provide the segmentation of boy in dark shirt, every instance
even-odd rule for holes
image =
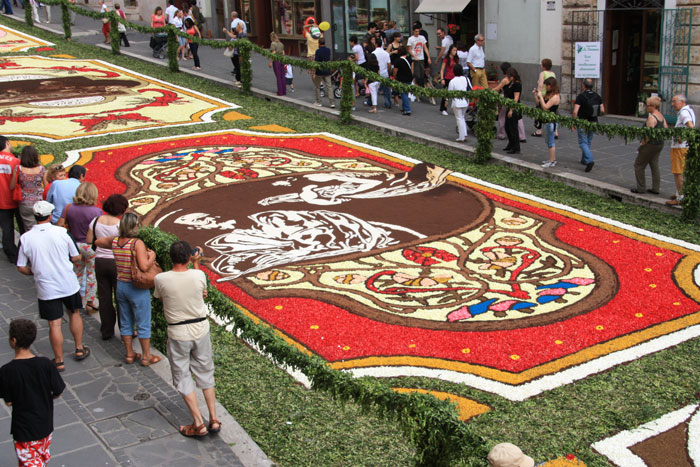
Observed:
[[[0,396],[12,410],[11,432],[20,466],[43,466],[50,458],[51,435],[53,431],[53,399],[59,397],[65,388],[65,384],[52,361],[44,357],[37,357],[31,353],[30,348],[36,337],[37,329],[34,322],[24,319],[17,319],[10,322],[9,337],[10,346],[15,350],[15,359],[0,368]]]

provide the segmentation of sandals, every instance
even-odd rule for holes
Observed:
[[[183,436],[190,437],[203,437],[208,435],[209,433],[207,430],[205,423],[198,426],[192,425],[180,426],[179,431]],[[203,432],[202,434],[202,430],[206,430]]]
[[[90,355],[90,349],[86,346],[84,344],[82,349],[77,349],[76,347],[74,357],[76,361],[80,361],[85,359],[86,358]]]
[[[63,361],[57,362],[55,358],[51,360],[54,364],[58,372],[63,372],[65,369],[65,364]]]
[[[85,311],[89,314],[91,315],[99,312],[99,308],[95,307],[93,303],[88,303],[85,308]]]
[[[145,367],[147,367],[153,364],[157,363],[161,361],[161,357],[152,355],[150,359],[142,359],[141,361],[141,365]]]
[[[136,360],[140,360],[142,356],[141,354],[137,353],[134,354],[130,356],[128,355],[125,356],[125,363],[128,364],[133,364]]]
[[[531,136],[536,137],[541,137],[542,135],[542,133],[539,133],[536,131],[532,133]]]
[[[219,420],[215,419],[211,419],[209,422],[208,427],[208,432],[212,434],[215,434],[220,432],[222,424]],[[214,424],[218,425],[215,429],[213,426]]]

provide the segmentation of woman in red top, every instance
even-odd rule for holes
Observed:
[[[165,18],[163,13],[163,9],[159,6],[157,8],[156,6],[154,13],[151,17],[151,27],[153,28],[157,28],[164,27],[165,25]]]
[[[186,33],[197,38],[201,38],[201,33],[196,25],[192,19],[188,17],[185,20]],[[200,70],[200,61],[198,55],[198,48],[199,44],[189,39],[188,40],[189,47],[194,59],[194,65],[193,70]]]
[[[459,63],[459,59],[457,55],[457,49],[454,44],[449,47],[442,64],[440,72],[441,82],[443,89],[447,89],[450,81],[454,76],[454,65]],[[447,98],[442,98],[440,105],[440,110],[443,115],[448,115],[447,110]]]

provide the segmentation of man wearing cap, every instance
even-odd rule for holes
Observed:
[[[18,203],[12,200],[11,192],[9,188],[11,179],[14,172],[21,162],[12,153],[12,147],[8,139],[4,136],[0,136],[0,228],[2,231],[2,248],[9,261],[15,265],[17,258],[17,248],[15,241],[14,219],[17,218],[20,231],[23,234],[23,225],[19,217]]]
[[[90,349],[82,344],[83,324],[80,312],[82,304],[77,277],[73,271],[73,262],[80,260],[80,254],[75,244],[64,228],[50,224],[51,215],[55,209],[54,205],[46,201],[39,201],[33,205],[33,213],[37,223],[27,232],[21,236],[17,262],[17,268],[21,274],[34,276],[38,300],[39,316],[49,322],[49,339],[55,356],[54,361],[58,371],[63,371],[65,367],[63,357],[63,336],[61,327],[64,306],[69,312],[70,330],[75,342],[75,360],[82,360],[90,354]]]
[[[487,458],[490,466],[493,467],[534,467],[534,461],[531,457],[527,456],[516,446],[510,443],[502,443],[493,447],[489,453]]]

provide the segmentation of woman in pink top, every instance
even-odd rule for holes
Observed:
[[[165,18],[163,13],[163,9],[159,6],[157,8],[156,6],[154,13],[151,17],[151,27],[154,28],[160,28],[165,26]]]
[[[191,18],[186,18],[185,21],[186,33],[197,38],[201,38],[201,33],[197,26]],[[194,65],[193,70],[200,70],[200,61],[198,55],[198,48],[199,44],[189,39],[188,40],[189,47],[194,59]]]

